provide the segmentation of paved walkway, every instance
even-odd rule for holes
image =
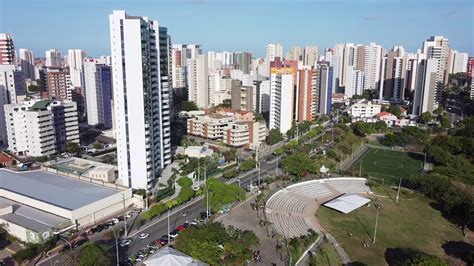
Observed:
[[[233,226],[240,229],[253,231],[260,240],[260,244],[255,250],[260,250],[260,254],[262,258],[262,262],[260,264],[251,262],[249,265],[271,265],[271,263],[276,263],[276,265],[285,265],[285,262],[280,260],[280,254],[276,251],[277,239],[268,236],[266,228],[259,226],[259,221],[264,217],[263,211],[259,211],[259,217],[257,216],[257,212],[251,208],[251,204],[255,202],[255,196],[250,197],[250,198],[233,208],[232,211],[217,218],[215,220],[220,222],[226,226]]]

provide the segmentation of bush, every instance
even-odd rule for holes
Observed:
[[[235,168],[234,168],[226,170],[223,174],[223,177],[226,179],[231,179],[237,176],[237,172]]]
[[[177,198],[176,199],[176,205],[179,205],[192,199],[194,195],[194,190],[190,187],[182,187]]]
[[[168,210],[168,206],[163,203],[161,203],[151,207],[148,211],[144,212],[143,217],[143,219],[148,220],[150,220],[159,215],[160,215]]]
[[[193,183],[193,182],[190,178],[186,177],[181,177],[177,182],[180,186],[184,188],[185,187],[191,187]]]

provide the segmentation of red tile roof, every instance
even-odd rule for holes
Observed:
[[[11,162],[15,159],[14,158],[2,152],[0,154],[0,163],[6,163]]]
[[[379,113],[375,116],[380,117],[381,117],[389,115],[393,115],[390,113],[385,111],[380,113]]]

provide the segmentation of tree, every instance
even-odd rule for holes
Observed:
[[[439,116],[443,114],[443,108],[441,107],[439,107],[432,112],[437,116]]]
[[[97,150],[104,148],[102,147],[104,146],[100,143],[98,142],[94,142],[96,143],[93,143],[93,148]]]
[[[231,108],[231,99],[224,99],[222,103],[216,106],[217,108],[221,107],[226,108]]]
[[[429,112],[425,112],[421,114],[420,118],[420,122],[424,124],[426,124],[431,121],[432,121],[433,117],[432,119],[432,114]]]
[[[81,266],[98,265],[102,266],[111,265],[113,261],[111,258],[110,254],[107,253],[104,247],[97,245],[99,244],[93,243],[92,242],[83,246],[80,251],[80,255],[78,261],[78,265]]]
[[[191,187],[193,183],[193,181],[189,178],[184,176],[179,179],[178,179],[177,183],[182,187]]]
[[[184,111],[192,111],[199,110],[199,109],[195,102],[191,101],[185,101],[181,103],[181,110]]]
[[[375,130],[378,132],[384,132],[386,131],[388,126],[387,125],[384,121],[377,121],[374,125]]]
[[[390,105],[389,110],[388,108],[388,112],[389,112],[398,117],[402,116],[401,115],[401,113],[400,106],[398,105]]]
[[[203,262],[213,265],[242,265],[247,261],[251,259],[251,248],[259,244],[259,240],[253,232],[236,229],[230,226],[227,229],[220,223],[213,222],[200,225],[196,227],[191,227],[181,233],[178,237],[175,243],[175,248]]]
[[[283,140],[283,136],[278,129],[271,129],[268,133],[268,135],[266,139],[266,143],[269,145],[273,145]]]
[[[80,152],[80,148],[78,143],[70,142],[68,144],[67,142],[66,148],[66,152],[73,154],[78,154]]]
[[[256,167],[256,161],[252,159],[248,159],[241,163],[239,167],[242,172],[245,172],[250,170]]]
[[[283,160],[282,164],[286,171],[290,174],[297,177],[301,177],[305,174],[309,173],[313,173],[317,172],[318,168],[316,164],[314,162],[308,155],[301,153],[295,153],[288,156]]]
[[[371,125],[365,122],[361,121],[358,121],[350,125],[354,133],[355,134],[359,136],[364,137],[368,134],[371,134],[373,131],[373,129]]]
[[[245,199],[245,192],[239,185],[233,184],[228,185],[222,182],[217,179],[207,179],[206,183],[208,187],[207,188],[209,191],[209,200],[211,207],[212,212],[216,212],[222,209],[226,205],[230,204],[236,201],[240,201]]]
[[[41,91],[41,87],[40,86],[31,84],[31,85],[28,86],[28,92],[35,93],[35,92],[39,92]]]
[[[447,114],[443,114],[440,120],[440,124],[442,128],[451,128],[451,122],[450,122],[448,117]]]

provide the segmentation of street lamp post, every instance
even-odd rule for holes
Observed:
[[[124,232],[125,240],[128,236],[127,229],[127,223],[126,219],[127,221],[126,215],[125,200],[124,194],[122,194],[123,204],[123,208],[124,218],[123,216],[124,224]]]
[[[118,240],[115,228],[112,231],[114,235],[115,240],[116,254],[116,261],[117,261],[116,265],[119,266],[119,255],[118,244]]]
[[[375,229],[374,232],[373,243],[375,243],[376,239],[376,232],[377,234],[378,221],[379,213],[381,206],[377,204],[375,206],[377,210],[376,217]]]
[[[402,177],[400,177],[400,178],[397,194],[396,199],[396,203],[398,204],[400,193],[401,187]]]

